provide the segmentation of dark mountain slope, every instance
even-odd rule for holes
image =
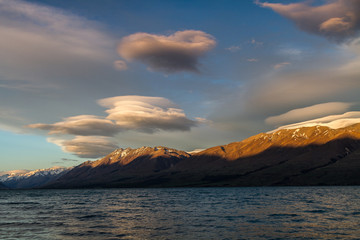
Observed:
[[[1,183],[0,184],[0,189],[7,189],[7,187]]]
[[[360,160],[359,156],[360,142],[360,124],[352,126],[340,129],[333,129],[318,126],[305,128],[280,130],[272,133],[262,133],[242,141],[208,149],[194,155],[190,158],[179,163],[174,170],[169,185],[185,182],[177,179],[186,179],[189,186],[226,186],[291,185],[335,185],[360,184]]]
[[[120,149],[100,160],[82,164],[47,187],[172,187],[195,186],[262,186],[285,185],[360,185],[360,123],[343,128],[333,129],[322,126],[304,127],[296,129],[284,129],[268,133],[262,133],[241,141],[211,148],[195,154],[191,156],[184,152],[162,147],[156,148]]]
[[[190,156],[188,153],[165,147],[143,147],[138,149],[133,149],[129,148],[125,149],[118,149],[101,159],[96,161],[88,161],[76,167],[68,173],[60,178],[56,181],[46,186],[50,188],[85,187],[111,187],[121,185],[128,186],[132,186],[147,176],[156,174],[157,173],[173,167],[178,162]]]

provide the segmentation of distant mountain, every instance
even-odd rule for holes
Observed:
[[[3,189],[7,189],[7,187],[0,182],[0,190]]]
[[[145,147],[138,149],[119,149],[102,159],[92,162],[87,162],[75,168],[46,187],[70,188],[79,187],[165,187],[200,186],[263,186],[286,185],[360,185],[360,123],[351,125],[340,125],[345,127],[332,128],[318,125],[287,129],[283,128],[267,133],[261,133],[240,142],[236,142],[221,146],[213,147],[190,155],[184,152],[163,147],[153,148]]]
[[[23,174],[30,172],[30,170],[12,170],[10,171],[4,171],[0,172],[0,181],[5,178],[5,179],[9,176],[15,176]]]
[[[32,171],[24,170],[17,170],[6,172],[2,172],[0,178],[0,182],[8,188],[36,188],[55,180],[59,177],[68,172],[72,168],[56,167],[45,169],[40,169]]]
[[[164,147],[141,147],[143,148],[133,149],[129,148],[125,149],[120,148],[116,150],[100,160],[86,162],[76,167],[60,178],[46,186],[50,188],[55,187],[63,188],[70,187],[102,187],[137,186],[137,183],[143,181],[149,176],[151,176],[159,172],[173,168],[177,163],[191,156],[186,152]]]

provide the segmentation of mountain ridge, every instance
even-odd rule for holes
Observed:
[[[347,127],[338,129],[334,129],[324,126],[303,127],[295,129],[281,129],[274,132],[260,133],[238,142],[233,142],[225,145],[215,146],[194,154],[194,156],[206,154],[226,156],[229,160],[241,157],[246,157],[260,153],[270,147],[296,147],[314,144],[324,144],[334,139],[345,138],[351,138],[360,139],[360,122]],[[226,149],[233,149],[230,152],[238,151],[236,156],[228,154]]]
[[[49,182],[53,181],[59,177],[72,169],[72,167],[69,168],[56,166],[51,168],[43,169],[39,169],[31,171],[27,170],[17,170],[5,172],[2,172],[2,175],[0,177],[0,182],[7,188],[36,188],[41,186]]]
[[[46,188],[59,187],[81,187],[104,186],[113,186],[112,182],[116,182],[122,180],[126,180],[155,174],[156,173],[173,167],[180,161],[191,156],[187,152],[160,146],[157,147],[143,147],[136,149],[129,148],[123,149],[117,149],[103,158],[95,161],[88,161],[81,164],[73,169],[65,175],[56,180],[56,181],[45,186]]]
[[[277,131],[257,134],[242,141],[214,147],[195,153],[191,155],[185,152],[164,147],[144,147],[137,149],[118,149],[103,158],[96,161],[85,162],[45,187],[52,188],[107,187],[142,187],[227,186],[319,185],[349,185],[360,184],[360,123],[336,129],[323,126],[302,127],[297,129],[281,129]]]

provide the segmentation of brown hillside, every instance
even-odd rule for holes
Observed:
[[[195,154],[191,156],[184,152],[164,147],[131,149],[119,149],[100,160],[92,162],[87,162],[75,168],[48,187],[172,187],[195,186],[262,186],[285,185],[360,185],[360,123],[345,128],[335,129],[318,126],[295,129],[284,129],[268,133],[262,133],[241,141],[211,148]]]
[[[321,145],[336,139],[342,139],[346,138],[355,139],[360,139],[360,123],[349,127],[338,129],[331,129],[327,127],[320,126],[308,127],[296,129],[285,129],[270,133],[261,133],[244,140],[240,142],[236,142],[226,145],[213,147],[198,153],[194,154],[194,156],[208,155],[217,156],[232,161],[237,159],[256,155],[270,148],[277,147],[290,147],[295,148],[310,145]]]
[[[165,147],[141,147],[143,148],[133,149],[129,148],[125,149],[118,149],[101,159],[96,161],[88,161],[78,166],[52,184],[51,184],[46,187],[82,187],[105,186],[114,182],[125,180],[141,178],[172,167],[181,160],[190,156],[188,153]]]

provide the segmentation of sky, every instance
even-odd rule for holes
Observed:
[[[360,1],[356,0],[282,0],[234,1],[184,0],[180,1],[112,0],[95,1],[83,0],[0,0],[0,171],[47,168],[54,166],[75,166],[85,161],[98,159],[118,148],[150,146],[164,146],[189,151],[240,141],[255,134],[315,119],[360,117]]]

